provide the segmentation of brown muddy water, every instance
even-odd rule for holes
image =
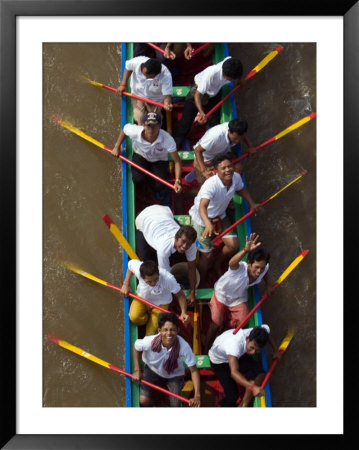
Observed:
[[[43,46],[43,330],[44,337],[43,358],[43,407],[95,406],[100,407],[125,407],[125,381],[122,376],[75,355],[49,342],[44,336],[53,334],[119,367],[124,367],[123,342],[123,312],[121,296],[114,291],[73,273],[63,266],[67,262],[115,285],[120,285],[122,280],[122,249],[101,219],[107,213],[121,228],[121,171],[119,162],[99,148],[51,122],[52,115],[60,116],[107,146],[113,147],[120,130],[120,99],[112,92],[90,85],[82,75],[111,86],[117,86],[120,75],[121,59],[119,43],[48,43]],[[296,327],[296,332],[288,350],[270,380],[273,407],[315,407],[316,401],[316,118],[288,135],[264,148],[246,162],[244,172],[248,188],[256,201],[261,202],[276,192],[307,169],[308,174],[269,203],[252,219],[252,229],[260,235],[261,242],[271,251],[271,271],[273,283],[301,250],[310,249],[309,254],[262,306],[263,321],[270,325],[274,338],[279,344],[290,326]],[[248,136],[256,146],[316,110],[316,45],[309,43],[282,43],[229,43],[230,55],[240,57],[246,74],[276,46],[284,45],[281,53],[236,93],[237,114],[249,122]]]

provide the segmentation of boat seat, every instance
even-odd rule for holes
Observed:
[[[182,161],[193,161],[194,159],[194,152],[192,151],[185,151],[182,150],[178,151],[178,153],[179,156]],[[169,161],[172,161],[172,158],[170,152],[168,156]]]
[[[174,215],[175,220],[181,225],[191,225],[191,219],[190,215]]]
[[[187,96],[187,95],[190,90],[190,86],[173,86],[172,89],[172,96],[175,97],[179,97],[183,98]]]
[[[209,356],[207,355],[195,355],[196,365],[198,369],[209,369],[211,368]],[[183,358],[182,359],[185,369],[186,368],[188,367],[185,362]]]

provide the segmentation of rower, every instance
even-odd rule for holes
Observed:
[[[199,266],[198,265],[201,280],[206,280],[208,270],[213,261],[213,245],[210,241],[223,230],[228,228],[231,224],[230,219],[227,217],[226,212],[228,206],[236,192],[249,204],[250,208],[257,211],[260,207],[259,203],[254,202],[250,194],[244,185],[241,176],[235,172],[231,159],[231,155],[227,154],[222,154],[216,156],[213,160],[213,164],[216,174],[205,181],[199,191],[189,212],[193,226],[197,233],[197,239],[196,244],[200,253]],[[222,267],[222,263],[236,252],[239,246],[239,242],[235,230],[231,230],[222,237],[224,245],[220,253],[216,258],[214,266],[217,278],[223,274]]]
[[[131,93],[147,99],[163,103],[165,111],[172,111],[172,77],[170,72],[166,66],[160,63],[157,59],[149,58],[145,56],[139,56],[126,61],[123,77],[116,91],[121,95],[126,89],[129,78],[131,82]],[[132,99],[134,122],[142,126],[144,117],[147,112],[155,112],[161,115],[161,107],[153,105],[138,99]]]
[[[216,105],[221,99],[221,88],[228,83],[236,81],[243,85],[245,82],[243,75],[243,67],[241,62],[238,58],[227,57],[222,61],[214,65],[209,66],[194,77],[194,83],[185,100],[182,117],[175,133],[175,138],[178,150],[180,150],[187,135],[190,130],[197,113],[199,114],[198,120],[202,123],[206,123],[208,128],[218,124],[220,121],[220,112],[218,108],[207,121],[206,113]]]

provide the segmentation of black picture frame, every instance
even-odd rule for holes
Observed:
[[[343,435],[286,435],[283,429],[283,435],[160,435],[17,435],[16,430],[16,265],[16,111],[16,16],[146,16],[177,15],[204,16],[343,16],[344,20],[344,228],[344,235],[349,237],[344,243],[344,255],[349,255],[349,249],[357,248],[358,221],[356,212],[354,179],[357,174],[359,153],[357,149],[359,122],[358,111],[359,85],[358,78],[359,6],[356,0],[333,3],[325,1],[303,0],[299,2],[260,0],[234,1],[222,0],[220,4],[207,2],[148,0],[89,0],[85,1],[69,0],[0,0],[0,68],[1,72],[0,133],[1,206],[2,216],[1,252],[3,259],[2,275],[3,279],[1,361],[3,381],[1,391],[2,396],[1,448],[12,449],[70,449],[74,448],[93,449],[155,449],[169,448],[173,449],[194,448],[200,445],[209,448],[244,445],[256,448],[268,444],[268,438],[272,448],[287,448],[290,440],[300,445],[307,444],[315,445],[325,437],[329,448],[347,448],[344,443],[351,441],[356,414],[351,412],[346,418]],[[351,284],[352,273],[349,269],[343,273],[346,296],[353,292],[352,300],[346,302],[344,314],[346,330],[354,328],[356,300]],[[353,357],[353,346],[344,347],[344,357],[348,374],[355,375],[355,365],[348,363],[348,359]],[[355,386],[355,380],[350,377],[345,386]],[[330,76],[330,64],[336,62],[328,60],[328,76]],[[328,395],[335,395],[335,385]],[[349,402],[347,389],[346,407]]]

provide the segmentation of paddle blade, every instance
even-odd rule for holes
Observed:
[[[308,254],[309,250],[303,250],[297,257],[288,267],[277,280],[275,284],[278,285],[293,271],[304,258],[307,254]]]
[[[60,339],[53,335],[48,335],[47,338],[56,344],[68,350],[94,362],[107,368],[110,368],[110,364],[107,362],[73,345],[61,339]]]
[[[282,341],[280,345],[278,350],[282,353],[284,353],[289,345],[294,335],[294,329],[291,330],[290,329],[285,337]]]
[[[117,240],[125,250],[130,258],[139,260],[139,258],[133,249],[128,242],[119,229],[114,223],[110,217],[107,214],[103,216],[103,219],[106,224],[110,230]]]
[[[108,286],[109,283],[103,280],[98,278],[93,275],[78,268],[68,263],[64,263],[65,267],[73,272],[83,276],[84,277],[101,284]]]
[[[305,117],[288,127],[286,129],[279,133],[275,136],[275,140],[277,140],[296,129],[308,122],[315,117],[316,117],[316,113],[313,113]]]
[[[90,78],[87,77],[83,75],[82,77],[88,82],[93,85],[96,86],[102,87],[103,85],[103,84],[90,79]]]
[[[246,76],[246,80],[252,77],[253,76],[266,66],[279,52],[283,50],[283,46],[279,46],[268,54],[255,68],[253,68],[251,72]]]
[[[51,120],[71,132],[86,140],[103,149],[108,150],[106,146],[100,142],[91,137],[86,134],[81,130],[78,128],[74,126],[69,122],[55,116],[51,116]]]

